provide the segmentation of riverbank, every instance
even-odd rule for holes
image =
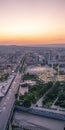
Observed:
[[[46,117],[60,120],[64,120],[65,122],[65,112],[58,111],[44,108],[39,108],[35,107],[27,108],[19,106],[16,106],[15,109],[16,110],[30,113],[36,115]]]

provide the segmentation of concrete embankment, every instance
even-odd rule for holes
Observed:
[[[35,108],[28,108],[17,106],[16,105],[15,110],[27,112],[32,114],[46,117],[60,120],[64,120],[65,122],[65,113],[61,112],[58,112],[54,110],[45,109],[43,108],[44,109],[33,107]]]

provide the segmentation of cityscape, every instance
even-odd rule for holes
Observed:
[[[55,47],[57,48],[49,47],[33,47],[13,46],[0,46],[1,51],[0,52],[0,130],[39,130],[56,130],[54,129],[60,130],[64,130],[65,126],[65,48]],[[45,124],[48,123],[47,125]]]
[[[65,0],[5,0],[0,0],[0,130],[65,130]]]

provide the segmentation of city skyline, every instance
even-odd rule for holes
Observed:
[[[18,44],[22,45],[26,45],[43,44],[52,44],[65,43],[65,1],[63,0],[5,0],[0,0],[0,44],[7,44],[11,45],[14,44],[18,45]]]

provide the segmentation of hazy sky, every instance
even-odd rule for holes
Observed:
[[[7,43],[7,42],[11,44],[14,43],[27,44],[25,43],[30,44],[37,43],[65,43],[65,0],[0,0],[0,43]]]

